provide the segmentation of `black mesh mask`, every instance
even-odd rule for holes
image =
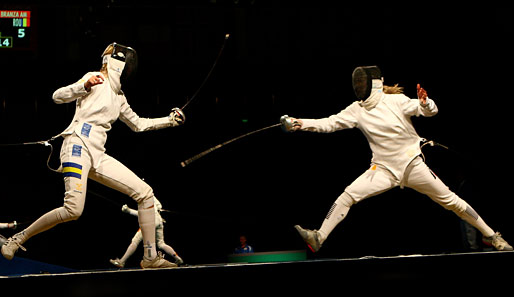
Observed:
[[[373,79],[381,79],[381,73],[380,69],[376,66],[361,66],[354,69],[352,76],[352,83],[353,87],[356,97],[360,100],[365,100],[370,96],[372,88],[372,83]]]

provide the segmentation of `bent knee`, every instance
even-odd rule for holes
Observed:
[[[71,221],[79,219],[82,214],[83,210],[83,207],[71,207],[67,205],[63,206],[65,207],[60,208],[58,214],[60,221],[65,222]]]
[[[150,186],[145,183],[145,187],[144,185],[139,191],[138,190],[132,198],[136,201],[138,205],[142,204],[146,206],[152,206],[154,202],[154,197],[153,190]]]
[[[161,249],[162,247],[166,245],[164,241],[162,240],[160,240],[156,242],[156,244],[157,248]]]
[[[68,210],[69,218],[69,220],[76,220],[80,218],[83,212],[83,208],[72,208]]]
[[[445,208],[445,209],[456,212],[461,212],[465,211],[466,207],[466,203],[459,197],[454,193],[450,194],[450,195],[443,197],[431,198],[435,201]]]
[[[351,207],[352,205],[357,203],[358,201],[356,200],[349,194],[345,191],[339,196],[337,200],[338,200],[344,205],[348,207]]]

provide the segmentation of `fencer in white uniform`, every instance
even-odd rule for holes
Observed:
[[[422,140],[415,130],[411,121],[411,116],[434,116],[438,111],[435,101],[427,97],[426,91],[418,85],[418,99],[411,99],[400,92],[391,94],[384,92],[383,79],[377,66],[356,67],[353,76],[353,85],[356,96],[361,101],[356,101],[337,114],[321,119],[298,119],[287,116],[281,118],[283,128],[288,131],[298,130],[325,133],[354,128],[360,129],[367,139],[372,152],[371,167],[345,189],[331,207],[319,230],[309,230],[297,225],[295,227],[304,240],[314,252],[318,251],[333,229],[347,216],[351,206],[367,198],[377,195],[397,186],[411,188],[430,197],[434,201],[451,211],[483,233],[484,242],[494,246],[498,250],[513,250],[511,246],[496,232],[491,229],[471,206],[449,189],[427,166],[421,156],[420,144]]]
[[[156,244],[158,249],[162,250],[175,259],[175,267],[184,263],[182,259],[175,251],[172,247],[165,243],[164,238],[164,226],[165,220],[163,220],[160,214],[162,209],[162,205],[158,199],[154,197],[155,222]],[[130,244],[121,259],[118,258],[114,259],[110,259],[110,263],[114,265],[119,268],[124,268],[127,261],[134,253],[140,243],[143,239],[141,229],[139,229],[134,236]],[[130,208],[126,204],[122,206],[122,212],[127,213],[134,216],[138,216],[138,211]]]
[[[168,116],[157,118],[141,118],[131,108],[121,88],[123,80],[134,74],[137,64],[137,54],[132,48],[113,43],[106,48],[102,55],[102,69],[98,72],[88,72],[77,82],[56,90],[52,96],[56,104],[76,102],[75,116],[66,130],[61,134],[64,138],[60,154],[61,165],[60,170],[63,174],[65,187],[64,202],[63,206],[50,211],[42,216],[28,227],[10,238],[1,248],[2,255],[10,260],[21,245],[33,236],[49,229],[60,223],[78,219],[83,212],[86,195],[88,178],[126,194],[138,203],[138,218],[144,241],[144,255],[140,267],[147,268],[172,267],[172,263],[157,255],[155,244],[155,225],[154,196],[152,188],[124,165],[105,152],[107,133],[118,118],[136,132],[152,130],[178,126],[186,121],[181,109],[174,108]]]

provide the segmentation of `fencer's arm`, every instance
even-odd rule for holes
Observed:
[[[185,120],[185,118],[181,110],[180,113],[183,117],[178,116],[178,109],[173,109],[169,116],[157,118],[141,118],[133,111],[123,95],[119,95],[122,96],[124,101],[121,108],[120,115],[120,120],[129,126],[133,131],[138,132],[161,129],[169,127],[173,127],[181,125]]]
[[[427,97],[424,105],[421,100],[417,99],[411,99],[405,96],[405,101],[401,102],[404,114],[411,116],[419,116],[421,115],[426,117],[430,117],[435,115],[438,113],[438,109],[434,101]]]
[[[433,100],[427,97],[426,99],[426,103],[424,105],[421,101],[419,102],[420,108],[420,112],[423,116],[428,117],[436,115],[438,113],[438,109],[437,106]]]
[[[85,87],[83,82],[81,83],[76,83],[57,89],[53,94],[52,98],[54,102],[58,104],[67,103],[71,102],[79,98],[88,94],[88,92]]]
[[[302,124],[299,130],[315,132],[324,133],[329,133],[344,129],[350,129],[356,127],[357,121],[353,115],[353,110],[355,107],[355,103],[343,110],[337,114],[329,116],[330,117],[319,119],[301,119]]]
[[[417,93],[419,104],[419,114],[423,114],[422,115],[427,117],[435,115],[438,111],[437,107],[435,103],[432,99],[428,98],[428,95],[426,90],[420,86],[419,82],[417,85]]]
[[[138,211],[130,208],[126,205],[126,204],[122,206],[122,212],[127,213],[134,216],[138,216]]]
[[[82,79],[75,83],[64,87],[60,88],[54,92],[52,97],[55,103],[59,104],[71,102],[81,97],[87,95],[91,91],[91,87],[103,83],[104,79],[101,75],[95,75],[88,73]]]

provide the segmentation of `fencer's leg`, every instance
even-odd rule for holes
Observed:
[[[350,209],[354,202],[352,198],[348,193],[344,192],[343,194],[339,196],[330,209],[325,219],[322,224],[321,228],[319,229],[320,237],[320,243],[322,244],[326,240],[328,236],[332,231],[347,215]]]
[[[476,228],[485,236],[490,237],[496,233],[491,229],[471,206],[448,188],[428,167],[422,160],[415,160],[409,167],[407,171],[409,173],[406,179],[405,185],[419,192],[427,195],[434,201],[444,207],[445,209],[453,211],[456,215]]]
[[[90,178],[98,182],[121,192],[129,196],[138,203],[138,219],[142,234],[144,249],[144,256],[148,259],[153,259],[156,257],[155,236],[155,221],[153,191],[151,187],[142,180],[129,169],[111,156],[105,155],[98,168],[90,173]]]
[[[176,252],[172,247],[165,243],[164,238],[163,227],[161,223],[156,229],[156,236],[157,248],[162,250],[166,253],[174,258],[177,265],[180,265],[184,263],[182,259]]]
[[[5,258],[12,259],[14,254],[21,245],[33,236],[50,229],[60,223],[78,219],[81,215],[84,208],[88,172],[90,167],[90,161],[89,154],[80,139],[75,134],[67,137],[63,143],[61,151],[62,172],[64,177],[65,189],[64,206],[52,210],[43,215],[25,229],[10,238],[2,247],[1,251]]]
[[[131,242],[124,255],[122,256],[121,261],[125,264],[129,257],[133,255],[141,241],[143,240],[142,234],[140,229],[139,229],[134,236]]]
[[[173,248],[165,243],[164,238],[164,234],[162,226],[162,224],[158,226],[157,225],[155,230],[156,236],[157,248],[161,249],[162,250],[166,253],[171,256],[174,256],[176,253]]]
[[[375,196],[388,190],[398,185],[397,181],[391,173],[386,169],[376,165],[372,165],[369,169],[360,176],[346,188],[344,193],[339,196],[330,209],[319,230],[321,243],[323,243],[336,226],[347,216],[351,206],[367,198]]]
[[[350,195],[344,191],[333,204],[328,213],[319,230],[313,230],[303,229],[301,226],[297,225],[295,227],[298,232],[308,246],[313,252],[317,252],[321,247],[324,242],[335,227],[345,218],[354,202]]]
[[[504,240],[499,232],[494,232],[471,206],[448,188],[428,167],[424,162],[418,160],[409,166],[410,172],[408,176],[406,185],[416,190],[421,193],[428,195],[431,199],[447,209],[452,211],[462,219],[480,231],[484,238],[484,242],[489,243],[494,246],[497,250],[513,250],[512,246]]]
[[[142,237],[141,230],[139,229],[134,236],[121,259],[111,259],[110,262],[114,265],[120,268],[123,268],[128,259],[133,255],[137,248],[139,244],[143,239]]]
[[[143,238],[144,257],[149,260],[154,259],[157,255],[155,241],[155,216],[154,203],[153,198],[143,200],[143,202],[138,204],[138,218]]]
[[[157,248],[161,249],[162,250],[169,255],[175,258],[177,255],[174,249],[163,241],[157,241]]]
[[[379,194],[388,190],[398,185],[398,181],[392,175],[389,171],[376,165],[372,165],[369,169],[356,179],[351,185],[346,188],[344,193],[339,196],[330,209],[319,230],[312,230],[304,229],[298,225],[294,226],[303,239],[314,252],[318,251],[333,230],[347,215],[352,205],[357,203],[362,200]]]
[[[140,266],[145,268],[173,267],[174,264],[165,260],[157,254],[155,243],[155,222],[154,197],[152,188],[142,180],[129,169],[117,160],[105,154],[98,168],[90,172],[89,178],[123,193],[129,196],[138,203],[138,219],[142,234],[144,246],[144,256]]]
[[[492,245],[496,250],[503,251],[513,251],[512,246],[505,241],[499,232],[496,232],[488,226],[479,214],[465,201],[447,187],[428,167],[424,162],[418,162],[412,165],[412,169],[407,180],[408,186],[421,193],[425,194],[433,200],[445,208],[452,211],[462,219],[480,231],[483,235],[484,243]]]
[[[76,220],[80,217],[83,211],[84,207],[87,182],[87,177],[83,177],[83,179],[79,180],[69,177],[65,177],[65,186],[66,190],[65,194],[64,205],[60,207],[48,212],[42,216],[23,231],[24,238],[23,242],[35,235],[50,229],[60,223]]]

